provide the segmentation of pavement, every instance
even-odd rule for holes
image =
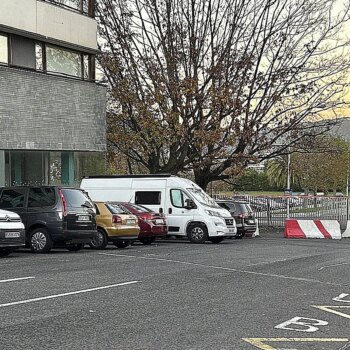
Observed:
[[[227,240],[219,244],[206,244],[196,245],[180,240],[162,241],[148,247],[138,243],[125,249],[118,249],[111,245],[104,251],[85,250],[78,252],[55,250],[45,255],[34,255],[25,249],[0,260],[0,350],[28,349],[125,349],[246,350],[297,350],[302,349],[331,350],[350,349],[350,239],[336,240],[286,240],[278,233],[263,233],[259,239]]]

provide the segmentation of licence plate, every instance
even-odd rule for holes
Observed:
[[[88,215],[79,215],[78,217],[78,221],[88,221],[90,220],[90,216]]]
[[[248,224],[254,224],[255,223],[254,220],[248,220]]]
[[[133,220],[127,219],[126,222],[126,224],[135,224],[135,220]]]
[[[165,222],[161,219],[156,219],[155,223],[156,221],[156,224],[160,224],[163,225],[164,223]]]
[[[20,237],[20,233],[18,232],[5,232],[5,238],[18,238]]]

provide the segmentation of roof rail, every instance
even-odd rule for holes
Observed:
[[[84,179],[97,179],[120,178],[167,178],[173,176],[175,176],[171,174],[134,174],[130,175],[99,175],[85,176]]]

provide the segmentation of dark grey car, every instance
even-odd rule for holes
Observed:
[[[89,243],[96,233],[96,215],[94,207],[88,196],[81,189],[57,186],[18,186],[14,187],[5,187],[0,189],[0,209],[4,209],[12,211],[18,214],[21,218],[26,230],[26,244],[34,253],[44,253],[49,251],[54,247],[65,247],[71,251],[77,251],[84,247],[84,243]]]
[[[235,219],[237,228],[237,233],[235,237],[236,239],[243,238],[247,234],[251,234],[255,232],[257,228],[257,222],[254,215],[253,211],[248,203],[244,201],[236,200],[217,200],[218,205],[227,210],[230,211],[231,215]]]

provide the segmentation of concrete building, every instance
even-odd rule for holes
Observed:
[[[85,175],[104,172],[106,150],[105,122],[106,87],[95,83],[95,56],[97,52],[97,23],[94,17],[95,0],[0,0],[0,186],[18,184],[75,184]]]

